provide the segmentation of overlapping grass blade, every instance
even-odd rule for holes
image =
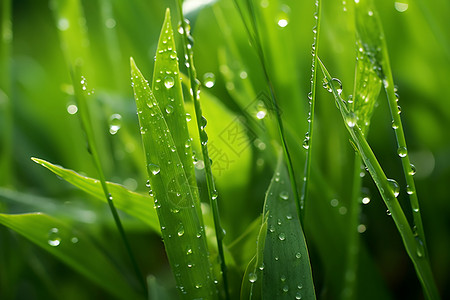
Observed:
[[[199,200],[193,198],[197,195],[193,190],[197,186],[191,186],[179,153],[182,149],[177,149],[171,131],[168,126],[164,115],[146,80],[131,59],[131,72],[142,138],[145,150],[149,181],[154,197],[166,250],[177,284],[181,297],[186,299],[201,298],[214,298],[217,292],[214,286],[202,218],[197,207]],[[181,98],[175,98],[175,102],[183,102]]]
[[[430,299],[439,299],[439,295],[434,281],[430,265],[428,260],[424,255],[424,249],[422,243],[417,242],[411,229],[404,213],[396,197],[398,194],[398,185],[393,179],[388,179],[364,136],[364,134],[358,124],[354,112],[349,111],[346,102],[340,97],[340,93],[334,84],[331,76],[319,58],[320,66],[325,77],[326,87],[333,95],[340,111],[346,127],[350,134],[353,142],[362,159],[377,187],[385,203],[391,214],[404,243],[405,248],[415,267],[418,277],[422,284],[426,296]]]
[[[193,39],[190,33],[190,26],[184,16],[182,6],[182,1],[178,0],[177,3],[181,22],[179,30],[183,38],[184,53],[186,59],[185,64],[188,70],[190,83],[190,93],[191,99],[194,104],[195,113],[197,124],[198,133],[200,138],[202,154],[205,170],[208,194],[213,215],[219,257],[223,283],[225,298],[229,300],[229,295],[227,275],[227,269],[223,246],[223,240],[225,235],[225,231],[221,225],[218,206],[218,193],[216,189],[211,167],[211,159],[209,155],[207,143],[208,143],[208,136],[205,128],[207,124],[207,120],[203,115],[200,100],[199,82],[194,64]]]
[[[108,189],[114,197],[114,202],[117,208],[142,221],[149,225],[151,229],[160,234],[160,228],[156,212],[153,205],[153,196],[148,196],[133,192],[118,184],[106,182]],[[50,163],[44,160],[36,158],[32,158],[33,161],[48,169],[56,175],[91,195],[96,199],[101,201],[106,202],[101,184],[99,180],[83,176],[73,171]]]
[[[308,250],[300,221],[297,213],[294,194],[289,183],[289,175],[283,159],[279,159],[278,165],[267,192],[264,210],[264,215],[267,220],[267,236],[265,239],[263,265],[257,266],[263,268],[262,289],[263,299],[315,299],[315,293],[310,264]]]
[[[16,215],[0,214],[0,223],[10,228],[23,236],[38,246],[44,249],[107,291],[112,295],[118,298],[125,299],[144,299],[141,295],[135,292],[127,281],[100,249],[95,246],[95,243],[86,236],[74,229],[72,225],[42,213],[33,213],[29,214],[20,214]]]

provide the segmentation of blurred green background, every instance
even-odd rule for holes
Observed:
[[[147,79],[152,77],[153,59],[166,6],[176,11],[175,1],[65,0],[49,1],[13,0],[8,18],[8,1],[1,0],[1,24],[2,28],[0,94],[0,211],[7,213],[40,211],[72,221],[95,238],[126,270],[128,262],[106,205],[101,204],[31,161],[30,157],[41,158],[91,177],[97,177],[78,118],[70,75],[70,64],[82,58],[88,84],[94,127],[107,180],[122,184],[131,190],[146,193],[144,161],[129,73],[129,57],[133,56]],[[410,157],[417,170],[415,177],[433,270],[443,298],[450,298],[450,203],[449,199],[450,165],[450,97],[448,92],[450,73],[450,2],[446,0],[404,0],[400,1],[375,1],[384,28],[395,82],[398,87],[399,101]],[[216,1],[185,1],[185,12],[191,23],[197,72],[203,84],[202,104],[207,118],[210,144],[224,151],[226,155],[213,157],[213,167],[220,195],[220,206],[227,235],[225,242],[230,244],[261,214],[265,194],[276,160],[273,136],[256,127],[249,131],[245,147],[237,151],[225,143],[220,135],[241,116],[246,117],[266,94],[266,85],[255,53],[249,44],[242,22],[232,0]],[[323,299],[339,298],[338,283],[341,279],[345,252],[346,207],[351,191],[353,151],[340,115],[330,94],[321,88],[318,92],[311,198],[308,204],[305,227],[317,293]],[[269,70],[279,101],[297,174],[303,174],[304,151],[301,145],[306,133],[314,5],[313,1],[281,0],[258,0],[264,49]],[[359,292],[375,299],[422,299],[420,285],[394,224],[370,177],[367,173],[363,180],[364,192],[371,200],[362,210],[361,221],[363,225]],[[1,225],[0,230],[0,298],[5,299],[41,299],[45,298],[90,299],[106,297],[103,291],[42,250]],[[319,55],[331,73],[342,81],[346,96],[352,93],[356,50],[352,1],[324,1]],[[371,146],[389,178],[396,178],[402,187],[399,200],[407,210],[408,201],[385,96],[381,93],[368,138]],[[142,223],[123,215],[125,228],[142,269],[147,274],[153,274],[162,285],[171,286],[174,282],[166,261],[162,241]],[[242,269],[231,272],[238,283]],[[205,180],[199,170],[200,192]],[[173,25],[178,24],[177,14],[173,13]],[[271,120],[265,120],[269,129]]]

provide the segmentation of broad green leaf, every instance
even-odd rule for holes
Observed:
[[[186,299],[199,298],[215,298],[217,293],[213,281],[206,240],[202,219],[200,213],[199,200],[195,191],[196,187],[191,185],[180,158],[187,147],[177,148],[173,137],[166,120],[167,112],[163,113],[163,109],[153,94],[147,82],[131,58],[131,72],[142,138],[146,155],[146,160],[150,186],[154,194],[158,217],[160,222],[166,250],[171,267],[174,274],[181,297]],[[180,105],[182,98],[174,98],[174,105]]]
[[[267,192],[264,210],[264,214],[267,219],[267,236],[265,240],[263,266],[263,278],[262,291],[263,299],[293,299],[301,297],[301,299],[315,299],[315,293],[310,264],[308,251],[302,228],[298,216],[295,202],[293,192],[290,185],[288,172],[283,160],[279,159],[278,165]]]
[[[4,214],[0,214],[0,223],[6,226],[20,234],[35,244],[44,249],[65,263],[103,288],[117,298],[126,299],[143,299],[143,297],[135,292],[116,268],[103,252],[95,246],[95,243],[86,236],[72,227],[72,225],[42,213],[31,213],[14,215]]]
[[[150,226],[155,231],[159,233],[160,232],[160,228],[156,212],[154,208],[152,196],[147,196],[130,191],[118,184],[107,182],[108,189],[113,197],[115,206],[121,210],[136,218],[141,220]],[[70,183],[91,195],[96,199],[106,203],[106,199],[101,184],[99,180],[83,176],[77,173],[72,170],[66,169],[37,158],[32,158],[33,161],[48,169],[55,174]]]

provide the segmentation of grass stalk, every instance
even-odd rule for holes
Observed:
[[[91,155],[101,183],[102,188],[107,202],[115,222],[117,228],[131,262],[134,271],[145,293],[147,286],[144,278],[142,275],[132,251],[119,216],[113,201],[113,197],[109,191],[103,171],[101,162],[95,142],[95,138],[91,123],[91,120],[88,105],[86,99],[85,93],[87,93],[87,87],[86,79],[81,74],[80,66],[75,66],[71,73],[73,83],[79,111],[79,115],[81,120],[81,124],[87,140],[88,150]]]
[[[352,140],[357,147],[357,149],[363,161],[375,183],[386,205],[390,212],[403,241],[406,250],[414,265],[418,277],[422,285],[426,298],[432,300],[440,298],[432,273],[429,261],[424,255],[424,249],[423,244],[417,242],[413,232],[403,211],[396,197],[392,181],[387,178],[383,170],[366,140],[363,133],[357,124],[353,123],[354,117],[349,111],[344,101],[333,84],[331,76],[320,59],[318,59],[324,75],[329,84],[328,86],[334,96],[343,118],[345,125],[351,136]]]
[[[12,184],[13,175],[12,160],[12,147],[13,149],[12,141],[13,119],[11,100],[11,53],[13,32],[12,31],[12,0],[3,0],[0,7],[1,16],[0,27],[0,108],[2,135],[1,133],[0,168],[0,185],[4,186],[8,186]]]
[[[201,148],[205,170],[208,195],[213,215],[215,231],[221,270],[224,290],[226,299],[230,299],[227,275],[227,267],[224,254],[223,241],[225,235],[225,231],[221,225],[218,204],[218,193],[216,189],[211,167],[211,161],[209,157],[207,142],[208,138],[205,128],[206,124],[206,120],[203,116],[199,95],[200,91],[200,85],[194,64],[193,48],[193,39],[190,33],[190,27],[184,16],[182,8],[182,1],[178,0],[177,2],[182,31],[183,40],[183,46],[186,57],[186,65],[188,70],[190,83],[190,95],[194,105],[198,131],[201,143]]]
[[[310,93],[308,94],[309,108],[309,114],[307,119],[308,123],[308,130],[303,145],[306,150],[306,159],[305,163],[303,183],[300,200],[300,210],[302,217],[300,220],[303,220],[305,212],[305,203],[308,198],[309,191],[308,186],[310,178],[312,155],[312,147],[314,124],[315,107],[316,95],[317,69],[316,67],[318,63],[317,59],[318,55],[321,12],[321,0],[316,0],[315,2],[316,10],[314,14],[314,26],[313,28],[314,38],[312,46],[312,71],[310,83]]]

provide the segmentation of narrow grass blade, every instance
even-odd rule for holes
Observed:
[[[146,159],[150,185],[155,198],[155,204],[162,231],[166,250],[171,267],[174,273],[180,295],[183,299],[206,298],[215,298],[217,293],[214,285],[203,224],[196,205],[199,199],[194,199],[195,194],[192,190],[197,187],[190,185],[185,169],[181,161],[179,152],[184,150],[176,148],[172,133],[169,129],[164,115],[147,82],[131,58],[131,73],[142,138],[146,155]],[[182,102],[181,98],[177,98],[173,101]]]
[[[12,0],[4,0],[0,5],[0,12],[1,16],[0,25],[0,120],[0,128],[2,128],[0,135],[1,146],[0,151],[0,175],[0,184],[3,186],[11,185],[13,176],[12,160],[12,145],[13,119],[11,100],[11,66],[12,30],[12,22],[11,18],[12,10]]]
[[[203,115],[199,97],[200,89],[199,82],[194,64],[193,39],[190,33],[190,26],[188,22],[184,17],[182,6],[182,1],[178,0],[177,3],[181,22],[179,30],[183,37],[183,44],[186,60],[185,64],[188,70],[190,83],[190,91],[191,99],[194,104],[198,133],[200,138],[203,160],[205,167],[206,179],[208,192],[208,196],[213,214],[216,237],[220,262],[225,298],[229,300],[229,295],[227,275],[227,269],[223,247],[223,240],[225,235],[225,231],[221,225],[218,206],[218,193],[216,189],[211,167],[211,159],[209,155],[207,143],[208,143],[208,136],[205,128],[207,124],[207,120]]]
[[[144,298],[133,290],[125,279],[106,257],[104,253],[96,247],[94,242],[80,232],[76,231],[71,224],[66,223],[42,213],[34,213],[30,214],[22,214],[16,215],[0,214],[0,223],[10,228],[23,236],[38,246],[46,250],[69,266],[109,292],[112,296],[123,299],[142,299]]]
[[[314,126],[315,105],[316,95],[317,69],[316,67],[318,63],[317,60],[319,48],[319,40],[321,13],[321,0],[316,0],[315,2],[316,10],[314,14],[315,24],[313,28],[314,38],[312,46],[312,71],[310,83],[310,91],[308,95],[309,106],[309,114],[307,118],[308,124],[308,130],[305,136],[302,147],[307,150],[304,173],[304,180],[300,200],[300,213],[304,219],[305,203],[308,198],[308,192],[309,194],[308,186],[310,178],[312,155],[312,146]]]
[[[118,184],[106,182],[108,189],[114,196],[114,202],[117,208],[142,221],[149,225],[155,232],[160,233],[160,228],[156,212],[153,206],[153,196],[148,196],[133,192]],[[46,168],[58,176],[101,201],[106,202],[103,189],[99,180],[83,176],[72,170],[66,169],[48,162],[44,160],[36,158],[32,158],[32,160]]]
[[[89,151],[92,157],[94,165],[98,173],[100,183],[107,203],[109,207],[115,223],[131,262],[132,266],[137,277],[141,284],[143,291],[146,291],[147,286],[135,259],[119,216],[116,209],[113,201],[113,197],[108,188],[103,171],[102,165],[95,141],[96,141],[91,121],[90,112],[87,102],[86,97],[88,95],[86,78],[81,75],[81,66],[76,65],[72,71],[72,80],[77,101],[82,128],[86,135],[87,142]]]
[[[264,215],[267,219],[267,236],[265,240],[263,266],[263,275],[262,294],[264,299],[315,299],[315,293],[310,264],[308,250],[300,221],[296,213],[296,206],[293,192],[289,182],[289,175],[283,160],[280,159],[275,173],[270,184],[266,197],[264,211]]]
[[[347,105],[341,97],[336,87],[333,83],[333,79],[319,58],[319,62],[325,77],[326,83],[324,86],[334,95],[337,106],[338,105],[346,127],[350,134],[353,142],[377,187],[385,203],[391,214],[404,243],[405,248],[415,267],[418,277],[422,284],[426,296],[430,299],[439,299],[439,295],[433,277],[429,261],[424,255],[424,248],[422,243],[417,242],[411,229],[404,213],[396,197],[398,194],[398,185],[393,179],[388,179],[376,158],[356,120],[354,113],[349,111]]]

